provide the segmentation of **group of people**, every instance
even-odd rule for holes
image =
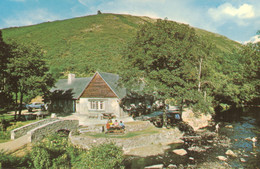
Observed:
[[[108,120],[107,124],[106,125],[107,130],[116,129],[124,129],[125,127],[124,123],[122,121],[118,122],[116,119],[113,124],[112,120]]]

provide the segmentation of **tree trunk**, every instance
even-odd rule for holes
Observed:
[[[165,101],[164,99],[163,101],[163,127],[167,127],[167,113],[166,115],[167,111]]]
[[[23,92],[21,92],[20,100],[19,109],[19,114],[18,118],[22,117],[21,116],[22,109],[23,97]]]
[[[18,93],[16,91],[15,96],[15,115],[14,118],[16,122],[17,116],[18,102]]]
[[[201,73],[202,63],[203,59],[201,58],[200,57],[199,66],[198,79],[198,90],[200,93],[201,89]]]

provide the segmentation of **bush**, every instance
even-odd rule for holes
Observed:
[[[105,169],[103,168],[109,169],[120,168],[124,168],[123,164],[122,166],[123,158],[123,153],[122,148],[118,147],[112,143],[108,143],[110,144],[104,144],[93,147],[88,151],[82,152],[82,154],[80,154],[78,161],[73,167],[77,168],[81,168],[100,169]]]
[[[28,162],[30,162],[30,159],[28,155],[26,155],[23,157],[18,157],[10,155],[5,152],[1,150],[0,151],[0,169],[3,168],[19,168],[24,167],[28,168],[27,165],[28,167]]]
[[[124,168],[122,164],[123,160],[123,153],[122,148],[118,147],[112,143],[95,146],[88,150],[81,149],[74,147],[67,142],[67,137],[61,137],[57,134],[54,134],[38,144],[33,146],[31,152],[23,157],[18,157],[7,154],[0,150],[0,168],[33,168],[37,169],[54,168],[77,168],[104,169],[111,169]]]
[[[37,145],[34,146],[31,153],[31,157],[33,162],[33,166],[38,169],[45,168],[70,168],[70,159],[69,155],[66,150],[68,147],[68,142],[66,137],[61,137],[57,134],[53,134],[47,138]]]
[[[51,159],[50,154],[46,148],[44,147],[38,146],[36,146],[32,148],[31,154],[31,158],[33,162],[33,166],[37,169],[41,169],[50,168],[51,164]]]

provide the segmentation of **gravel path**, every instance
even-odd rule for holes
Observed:
[[[11,153],[16,151],[23,147],[24,146],[29,143],[29,140],[27,135],[20,137],[14,140],[8,141],[10,142],[0,143],[0,150],[2,149],[3,151]]]

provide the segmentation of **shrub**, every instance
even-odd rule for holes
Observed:
[[[78,161],[73,167],[77,168],[81,168],[100,169],[105,169],[103,168],[109,169],[120,168],[124,168],[122,164],[123,160],[123,153],[122,148],[118,147],[114,144],[112,143],[108,143],[110,144],[104,144],[92,147],[89,151],[82,152],[82,154],[80,154]]]
[[[28,162],[30,162],[30,159],[28,155],[26,155],[23,157],[18,157],[8,154],[5,152],[1,150],[0,149],[0,169],[1,169],[1,167],[4,168],[19,168],[23,167],[28,168]]]
[[[46,148],[44,147],[38,146],[34,146],[32,149],[31,154],[31,158],[33,162],[33,166],[37,169],[41,169],[50,168],[51,164],[51,161],[50,154]]]

